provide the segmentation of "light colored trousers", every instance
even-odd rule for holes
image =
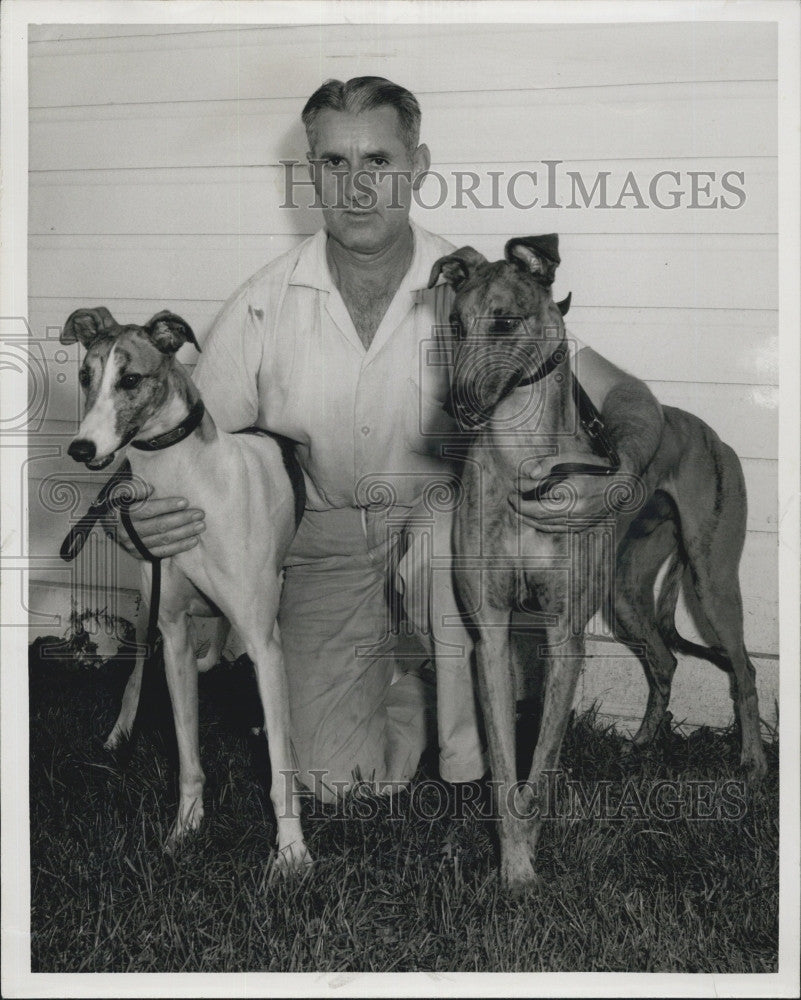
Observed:
[[[369,781],[386,790],[413,777],[425,745],[437,734],[441,778],[451,782],[477,780],[487,769],[478,727],[471,659],[471,643],[457,610],[450,581],[451,515],[421,503],[414,508],[396,506],[306,511],[286,563],[279,622],[289,686],[292,742],[301,781],[321,799],[331,802],[357,780]],[[419,669],[426,660],[434,659],[436,679],[436,719],[429,671]]]

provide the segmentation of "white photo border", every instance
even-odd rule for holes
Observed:
[[[801,172],[799,168],[799,29],[801,6],[781,0],[683,2],[679,0],[562,0],[434,3],[429,0],[354,0],[286,3],[279,0],[121,0],[112,4],[97,0],[11,0],[2,6],[2,247],[0,263],[0,317],[5,320],[27,316],[28,98],[28,25],[49,23],[300,24],[380,21],[386,23],[574,22],[769,21],[779,24],[779,208],[780,410],[779,521],[780,623],[780,775],[780,906],[779,973],[766,975],[595,973],[481,974],[155,974],[34,974],[30,972],[30,873],[29,862],[27,628],[18,585],[0,587],[0,690],[2,750],[2,995],[6,997],[217,996],[593,996],[796,996],[799,971],[799,690],[799,553],[799,390],[801,310],[799,305]],[[19,484],[25,447],[0,447],[1,482]],[[17,488],[3,491],[2,524],[20,525],[24,494]]]

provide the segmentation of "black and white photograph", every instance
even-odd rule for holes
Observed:
[[[797,996],[799,968],[799,35],[801,4],[789,2],[298,2],[11,0],[2,6],[3,158],[0,444],[2,468],[2,996]]]

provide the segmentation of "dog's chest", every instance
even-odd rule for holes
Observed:
[[[571,537],[567,532],[542,532],[521,523],[520,536],[521,563],[515,575],[515,603],[519,606],[526,606],[559,614],[566,612],[570,581],[569,565],[570,559]]]
[[[460,589],[469,591],[473,597],[499,609],[534,606],[560,614],[565,609],[569,583],[570,537],[567,532],[540,532],[523,521],[508,501],[514,479],[499,470],[489,470],[486,462],[468,461],[463,471],[464,501],[457,513],[457,528],[455,538],[457,554],[468,558],[469,571],[460,574]],[[481,566],[480,574],[474,571],[476,558]]]

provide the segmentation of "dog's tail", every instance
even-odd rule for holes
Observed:
[[[657,627],[662,638],[668,648],[675,652],[705,659],[726,672],[731,673],[733,668],[730,659],[722,649],[698,644],[686,639],[680,635],[676,627],[675,616],[681,581],[687,565],[686,554],[677,550],[672,556],[663,580],[662,588],[657,601],[656,612]]]

